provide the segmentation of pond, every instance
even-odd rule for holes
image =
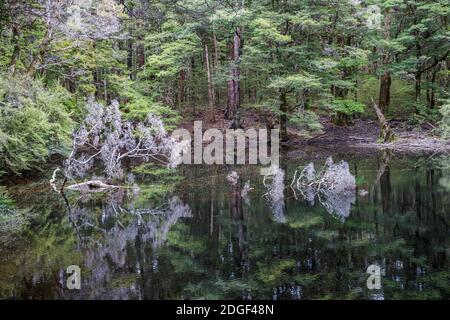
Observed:
[[[172,173],[163,169],[141,168],[133,173],[138,186],[88,194],[71,191],[62,196],[52,191],[46,178],[38,183],[14,186],[7,189],[13,200],[19,218],[0,229],[0,298],[7,299],[427,299],[450,299],[450,228],[450,170],[441,167],[446,158],[391,155],[386,153],[354,154],[346,152],[332,155],[335,161],[345,160],[356,179],[357,188],[352,196],[334,199],[305,198],[289,186],[295,171],[308,163],[306,159],[284,159],[281,166],[285,171],[285,188],[281,203],[273,204],[268,197],[259,168],[255,166],[185,166]],[[68,290],[66,283],[68,277],[67,268],[72,265],[80,266],[81,289]],[[367,268],[372,265],[380,267],[381,288],[369,289]],[[235,187],[227,181],[227,175],[234,169],[240,176]],[[315,156],[316,167],[324,163],[327,157]],[[247,181],[252,189],[245,196],[242,191]]]

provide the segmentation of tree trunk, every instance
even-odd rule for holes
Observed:
[[[217,69],[220,63],[219,60],[219,50],[217,40],[217,38],[214,34],[213,36],[213,40],[214,54],[214,68],[216,68]]]
[[[238,27],[235,32],[233,44],[234,54],[234,60],[235,64],[234,69],[234,88],[235,102],[236,110],[240,108],[240,74],[240,65],[239,67],[241,52],[241,29],[242,28]]]
[[[141,44],[140,43],[137,47],[137,64],[139,68],[140,69],[145,66],[145,49],[143,45]]]
[[[130,35],[127,41],[127,67],[129,71],[131,81],[135,79],[135,75],[133,61],[133,31],[131,27],[129,29],[129,35]]]
[[[236,109],[235,105],[234,90],[233,70],[233,66],[231,66],[228,76],[229,76],[229,79],[227,83],[227,108],[226,115],[228,119],[232,119],[234,115]],[[231,43],[229,46],[229,61],[234,64],[233,59],[233,46]]]
[[[389,106],[390,102],[390,94],[391,80],[391,76],[389,72],[387,72],[381,76],[380,81],[380,90],[379,94],[378,105],[382,112],[382,114],[386,112]]]
[[[340,126],[345,126],[349,125],[351,121],[350,116],[342,112],[337,112],[335,123],[336,124]],[[345,99],[346,99],[348,93],[348,89],[342,88],[334,87],[334,94],[336,98]],[[342,80],[346,80],[347,76],[347,72],[345,70],[343,75]]]
[[[281,142],[287,142],[288,140],[287,127],[287,96],[286,91],[282,90],[280,93],[280,136]]]
[[[415,93],[416,109],[416,113],[418,112],[417,107],[418,102],[420,102],[421,92],[421,76],[422,78],[421,62],[420,64],[422,53],[422,48],[420,44],[419,38],[420,36],[418,30],[414,31],[414,35],[416,39],[415,48],[416,46],[416,58],[418,66],[417,67],[417,71],[415,75]],[[415,16],[414,20],[414,24],[417,24],[417,19],[416,10],[414,10]]]
[[[416,102],[420,102],[421,92],[421,78],[422,74],[421,72],[417,72],[415,76],[415,100]],[[416,111],[417,113],[417,110]]]
[[[46,54],[53,35],[53,31],[50,27],[45,33],[44,37],[36,53],[33,57],[27,69],[27,74],[31,76],[33,75],[39,63],[42,62]]]
[[[389,70],[385,70],[384,74],[380,77],[380,89],[379,93],[378,106],[381,110],[382,114],[384,114],[389,106],[390,100],[391,75]],[[391,23],[392,17],[389,8],[385,15],[384,30],[384,41],[390,41]],[[385,69],[389,64],[391,59],[389,50],[385,49],[383,53],[383,58],[382,62]]]
[[[217,38],[215,34],[213,36],[214,58],[214,74],[218,69],[220,64],[219,55],[219,50],[217,40]],[[219,90],[214,90],[215,94],[215,100],[218,105],[220,105],[220,99]]]
[[[391,157],[391,152],[388,150],[383,150],[378,172],[379,178],[381,195],[382,199],[382,208],[383,214],[388,215],[390,212],[391,195],[392,191],[391,182],[390,170],[389,165]]]
[[[437,70],[439,69],[435,68],[434,68],[432,73],[431,80],[431,88],[429,89],[428,106],[431,110],[432,109],[435,107],[435,86]]]
[[[178,98],[178,105],[180,108],[185,100],[185,87],[186,73],[184,69],[181,69],[179,73],[179,79]]]
[[[12,28],[13,34],[13,38],[14,48],[12,56],[9,65],[9,73],[10,75],[14,75],[16,70],[16,64],[20,54],[21,49],[19,41],[20,33],[19,27],[15,24],[14,24]]]
[[[227,115],[228,119],[234,119],[236,115],[237,111],[240,107],[240,66],[239,66],[242,47],[241,34],[241,28],[237,27],[234,34],[233,42],[230,49],[230,56],[232,63],[230,74],[230,78],[228,82],[228,107],[226,115]]]
[[[208,117],[210,121],[215,122],[214,97],[214,92],[213,88],[212,79],[211,68],[209,60],[209,52],[208,47],[205,43],[205,60],[207,75],[208,96],[208,112],[209,116]]]

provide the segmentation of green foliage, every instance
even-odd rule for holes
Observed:
[[[147,67],[146,74],[150,77],[155,77],[159,79],[175,78],[179,71],[188,67],[189,58],[197,53],[201,50],[199,37],[187,26],[180,25],[175,21],[168,21],[162,25],[163,32],[159,34],[153,34],[146,37],[146,42],[148,45],[148,51],[150,55],[146,63]]]
[[[7,192],[5,187],[0,186],[0,210],[3,208],[8,208],[13,206],[14,205],[14,201],[11,198]]]
[[[0,165],[8,173],[20,174],[21,172],[34,169],[39,170],[49,157],[56,154],[63,155],[67,153],[70,146],[70,135],[73,124],[69,114],[70,110],[74,108],[74,103],[67,91],[55,85],[52,90],[45,88],[41,81],[18,77],[7,80],[3,76],[0,85],[0,102],[1,106],[0,113]]]
[[[397,116],[402,117],[413,114],[415,111],[414,107],[415,103],[414,98],[414,89],[412,85],[405,80],[398,77],[394,76],[392,82],[390,90],[391,92],[391,96],[389,108],[386,112],[388,116],[393,117]],[[357,101],[367,106],[372,106],[372,100],[377,101],[379,94],[379,78],[372,76],[359,76],[358,78]],[[369,115],[376,117],[372,107],[366,109],[365,115]]]
[[[78,103],[93,95],[104,103],[117,99],[125,118],[132,121],[141,120],[150,112],[161,116],[169,130],[180,122],[181,115],[195,118],[209,102],[208,81],[205,51],[208,47],[215,112],[222,111],[230,99],[228,87],[231,80],[240,80],[240,106],[253,106],[262,123],[286,121],[289,126],[300,130],[305,136],[321,129],[316,112],[348,125],[355,117],[375,117],[372,108],[363,109],[379,97],[380,77],[388,74],[391,78],[389,105],[385,111],[387,117],[403,117],[415,125],[427,122],[436,123],[443,117],[440,131],[447,137],[446,102],[439,102],[445,95],[449,74],[444,62],[448,59],[448,29],[446,19],[450,10],[447,0],[432,1],[374,0],[356,5],[349,0],[321,1],[193,1],[161,2],[123,1],[103,0],[94,6],[103,20],[113,18],[119,25],[97,27],[94,20],[89,23],[78,25],[75,20],[65,21],[66,15],[54,15],[55,23],[48,25],[36,4],[36,11],[20,10],[23,2],[1,2],[0,26],[3,31],[0,35],[0,72],[2,79],[13,79],[0,81],[1,116],[0,133],[0,173],[18,174],[26,170],[37,169],[53,154],[65,154],[66,140],[72,126],[67,116],[76,124],[82,119]],[[381,7],[381,24],[379,28],[368,28],[365,10],[370,3]],[[241,47],[236,51],[233,46],[238,33],[241,38]],[[415,84],[420,84],[421,92],[416,98]],[[36,80],[21,80],[25,74]],[[83,35],[74,36],[72,27]],[[109,27],[122,31],[109,33]],[[30,68],[33,60],[37,62],[35,68]],[[28,89],[39,92],[26,93]]]
[[[124,114],[125,118],[132,121],[142,121],[147,117],[149,113],[159,116],[163,120],[165,125],[167,129],[174,129],[179,122],[180,116],[176,111],[169,107],[165,106],[158,102],[155,102],[153,98],[145,96],[139,93],[135,90],[128,90],[124,95],[127,101],[128,102],[121,106],[121,110]]]
[[[0,207],[0,245],[8,245],[13,242],[15,237],[24,232],[29,224],[30,220],[30,213],[26,210],[6,209]]]
[[[292,39],[290,35],[285,35],[280,32],[279,29],[280,22],[271,21],[269,17],[262,17],[258,18],[251,22],[251,27],[254,28],[253,35],[254,33],[254,38],[255,42],[271,42],[281,44],[290,42]]]
[[[272,286],[283,284],[284,280],[287,276],[288,272],[295,268],[295,260],[291,259],[282,259],[284,260],[277,261],[272,265],[266,266],[262,263],[257,263],[258,268],[257,279],[263,282]]]
[[[330,109],[334,111],[335,112],[342,113],[349,116],[364,112],[364,104],[361,103],[353,100],[347,99],[335,99],[329,105]]]
[[[271,88],[288,91],[310,89],[316,89],[321,87],[320,79],[317,77],[308,73],[304,73],[300,74],[289,75],[281,77],[277,77],[272,80],[269,86]]]
[[[0,186],[0,245],[6,245],[13,241],[15,237],[25,230],[29,222],[32,215],[29,210],[21,209],[17,209],[15,205],[15,201],[11,197],[7,191],[5,187]]]
[[[307,110],[305,111],[300,111],[293,114],[290,118],[290,123],[297,128],[306,132],[313,132],[311,133],[319,132],[321,131],[323,127],[319,120],[319,118],[317,114],[311,111]]]
[[[308,215],[299,216],[291,217],[289,220],[289,225],[290,227],[295,229],[306,228],[310,228],[318,226],[323,225],[324,221],[323,217],[320,215],[314,214],[310,214]]]
[[[169,245],[175,247],[180,250],[190,253],[192,255],[196,254],[200,254],[206,250],[205,243],[198,239],[193,239],[189,233],[189,229],[185,224],[179,223],[170,230],[168,234],[168,241]]]
[[[415,126],[419,126],[425,123],[437,123],[441,117],[440,110],[427,108],[429,107],[428,106],[420,102],[416,102],[415,105],[416,114],[412,115],[408,122],[411,125]]]
[[[176,186],[184,179],[172,169],[166,168],[153,163],[144,163],[133,168],[132,172],[136,177],[138,181],[142,181],[139,186],[139,196],[136,200],[136,204],[144,203],[150,199],[160,199],[162,197],[175,190]]]

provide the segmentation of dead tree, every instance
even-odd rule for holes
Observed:
[[[378,120],[380,127],[380,136],[379,140],[383,143],[387,143],[393,141],[395,137],[388,122],[385,117],[382,110],[379,107],[372,99],[374,109],[378,118]]]
[[[108,180],[124,179],[125,163],[127,159],[134,159],[143,162],[155,161],[165,164],[172,169],[181,163],[177,154],[179,144],[167,132],[161,119],[150,113],[144,121],[137,122],[123,121],[118,102],[114,101],[106,107],[98,103],[91,97],[86,105],[88,113],[85,120],[79,129],[75,131],[73,135],[72,150],[68,158],[64,163],[64,175],[69,179],[85,176],[94,169],[94,163],[96,169],[102,169]],[[91,182],[92,187],[102,187],[96,182]]]

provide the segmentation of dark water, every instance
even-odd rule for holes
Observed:
[[[450,295],[449,227],[450,219],[450,170],[441,168],[445,160],[393,156],[334,154],[334,160],[347,159],[358,184],[354,197],[338,199],[331,203],[316,199],[312,205],[288,188],[296,167],[305,164],[302,160],[285,160],[282,166],[286,171],[286,187],[282,204],[276,207],[264,197],[265,189],[257,167],[235,167],[241,178],[235,188],[225,180],[232,167],[184,167],[172,176],[166,172],[136,173],[136,180],[140,188],[85,195],[74,192],[67,193],[67,200],[51,191],[46,182],[10,188],[23,218],[9,234],[3,230],[0,239],[0,298],[54,299],[272,299],[448,299]],[[366,284],[368,276],[366,270],[369,265],[379,265],[382,271],[381,289],[369,290]],[[67,290],[68,265],[78,265],[81,269],[81,290]],[[242,187],[248,179],[253,190],[247,199],[241,195]],[[316,163],[325,161],[320,156]]]

